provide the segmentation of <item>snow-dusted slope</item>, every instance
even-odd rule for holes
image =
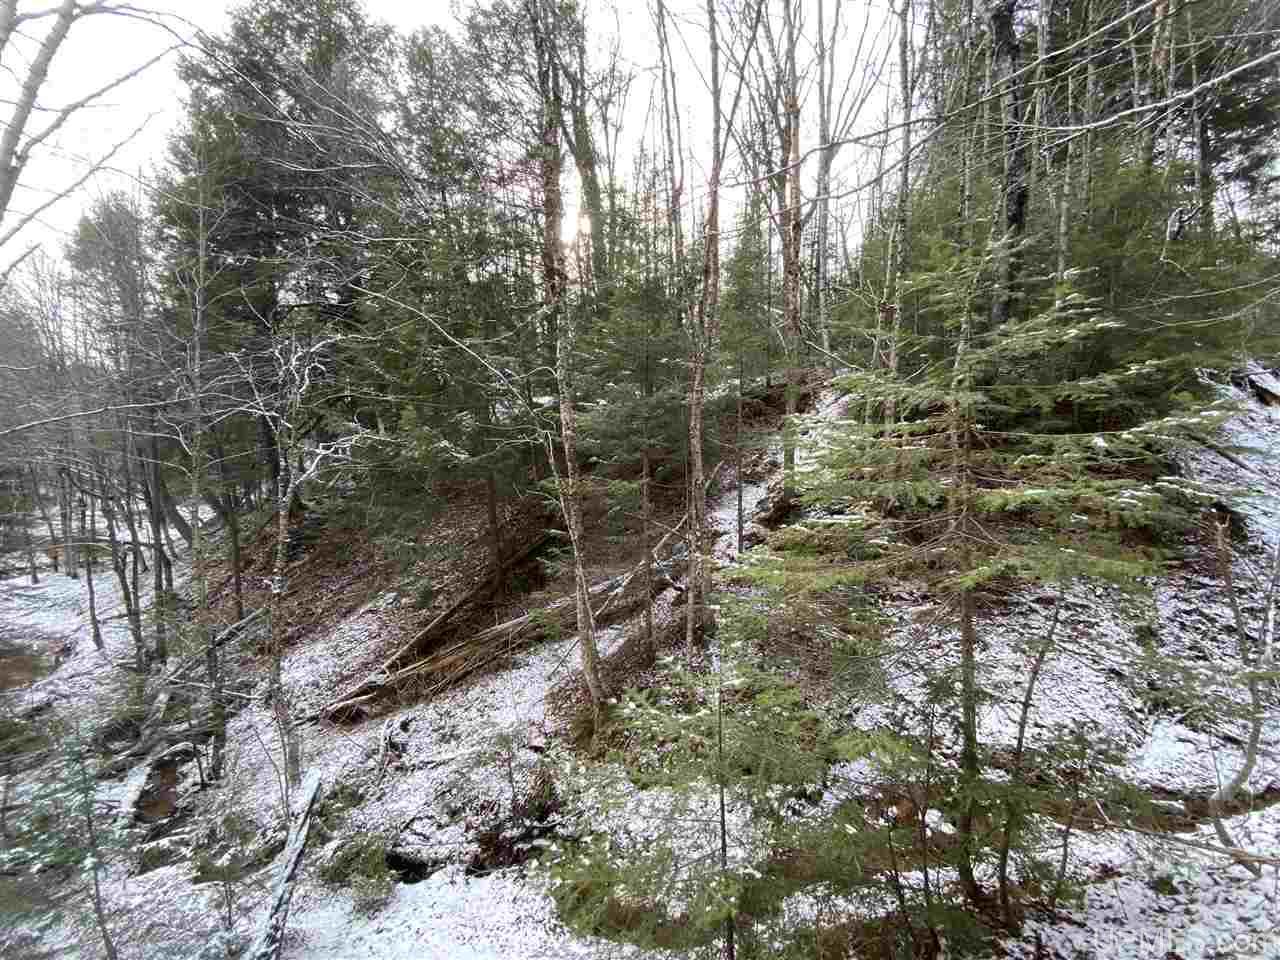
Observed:
[[[334,852],[334,840],[315,835],[293,906],[283,955],[290,960],[513,960],[570,957],[660,956],[573,934],[557,921],[551,898],[535,877],[520,866],[469,877],[463,867],[477,850],[476,827],[510,809],[513,787],[523,788],[548,743],[547,693],[577,664],[572,637],[515,653],[507,666],[419,704],[347,730],[314,723],[303,731],[303,766],[325,778],[326,789],[356,788],[360,795],[336,837],[362,832],[393,834],[407,854],[442,865],[419,883],[398,883],[382,911],[364,916],[349,890],[322,884],[316,870]],[[1122,776],[1175,801],[1207,794],[1240,761],[1239,749],[1184,711],[1160,706],[1142,678],[1142,645],[1134,624],[1152,619],[1163,651],[1178,653],[1207,690],[1238,700],[1242,693],[1230,670],[1229,612],[1212,571],[1177,571],[1154,585],[1154,601],[1082,584],[1065,595],[1060,648],[1046,665],[1028,740],[1035,747],[1063,726],[1079,726],[1120,746]],[[1086,885],[1088,903],[1057,918],[1032,917],[1024,939],[1006,945],[1010,957],[1280,957],[1276,866],[1268,864],[1260,881],[1209,848],[1218,843],[1210,826],[1167,839],[1111,829],[1076,835],[1069,872]],[[111,864],[105,895],[124,958],[224,957],[219,912],[225,905],[217,884],[197,884],[187,860],[139,874],[132,851]],[[180,788],[194,815],[178,829],[178,847],[195,850],[233,813],[268,833],[282,821],[272,717],[257,699],[256,689],[232,723],[227,782],[220,790],[198,793],[198,771],[187,765]],[[1260,560],[1259,545],[1280,538],[1280,407],[1264,405],[1251,391],[1232,387],[1242,411],[1224,427],[1223,453],[1205,449],[1187,452],[1186,470],[1196,480],[1256,494],[1242,505],[1256,548],[1239,556],[1241,575]],[[21,697],[89,702],[104,673],[102,657],[89,643],[80,583],[51,575],[34,589],[15,579],[0,584],[0,619],[51,643],[76,639],[73,656]],[[385,649],[387,596],[376,600],[291,652],[284,663],[286,686],[302,714],[325,702]],[[1031,592],[985,620],[984,683],[998,694],[980,717],[985,743],[1008,746],[1016,735],[1016,711],[1034,647],[1046,628],[1045,597]],[[923,680],[910,663],[953,657],[955,645],[946,630],[915,630],[929,603],[904,583],[887,609],[901,643],[892,692],[905,702],[923,697]],[[231,914],[240,942],[261,920],[276,864],[270,863],[235,890]],[[38,937],[42,947],[66,957],[99,955],[86,913],[74,911]],[[1280,806],[1230,820],[1229,827],[1241,845],[1271,855],[1280,854]],[[1271,710],[1264,739],[1267,748],[1249,785],[1257,792],[1280,787],[1280,718]],[[806,442],[821,445],[825,426],[845,414],[838,395],[823,394]],[[870,729],[889,721],[893,702],[874,706],[848,704],[850,723]],[[625,809],[598,813],[603,824],[660,814],[634,795]],[[401,756],[383,757],[383,723],[408,721]],[[107,623],[108,656],[126,659],[131,643],[119,617]],[[723,530],[734,527],[737,494],[730,486],[713,507]],[[12,925],[0,935],[0,952],[16,957],[22,929]],[[128,784],[107,782],[100,787],[99,801],[119,804]],[[104,615],[120,612],[112,584],[99,577]],[[606,653],[622,636],[616,630],[601,639]],[[764,491],[759,484],[747,491],[747,510]]]

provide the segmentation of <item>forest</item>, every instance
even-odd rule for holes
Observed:
[[[122,0],[0,0],[0,875],[0,949],[6,957],[214,958],[925,958],[1280,957],[1280,671],[1280,4],[1272,0],[464,0],[416,31],[384,23],[360,0],[248,0],[215,33]],[[122,19],[173,33],[181,118],[147,169],[106,181],[118,143],[81,180],[27,190],[69,119],[101,109],[151,61],[64,102],[46,86],[75,37]],[[77,225],[56,243],[34,239],[53,202],[79,204]]]

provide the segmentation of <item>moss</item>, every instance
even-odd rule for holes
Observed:
[[[9,716],[0,716],[0,747],[7,756],[13,758],[29,752],[45,748],[49,743],[48,737],[38,725]]]
[[[394,874],[387,862],[387,839],[379,834],[355,834],[340,842],[319,870],[322,881],[334,886],[351,889],[356,912],[366,915],[377,913],[389,900],[394,890]]]
[[[429,608],[434,602],[437,596],[437,593],[433,585],[429,582],[424,581],[415,590],[411,605],[415,610],[421,610]]]
[[[336,836],[347,821],[352,810],[364,801],[363,791],[357,786],[348,782],[343,782],[336,785],[329,793],[325,795],[317,809],[315,819],[318,831],[323,840],[329,840]]]

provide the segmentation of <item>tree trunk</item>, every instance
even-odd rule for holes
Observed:
[[[1210,143],[1206,111],[1202,107],[1197,96],[1193,95],[1190,100],[1188,112],[1191,123],[1191,132],[1195,157],[1195,187],[1199,205],[1199,226],[1202,241],[1211,241],[1215,235],[1215,194],[1210,153]],[[1187,24],[1187,42],[1192,45],[1188,55],[1191,71],[1191,85],[1194,90],[1199,84],[1198,59],[1198,47],[1194,42],[1192,4],[1184,7]]]
[[[739,345],[739,371],[736,404],[735,449],[736,501],[736,521],[735,556],[742,552],[744,527],[743,476],[743,439],[744,425],[743,386],[745,362],[744,357],[744,347]]]
[[[24,547],[28,564],[30,585],[39,585],[39,580],[35,550],[29,524],[25,517],[19,516],[19,522],[23,523]]]
[[[93,641],[95,648],[101,651],[104,647],[99,618],[97,612],[93,565],[93,550],[91,546],[87,546],[84,553],[85,559],[85,581],[87,592],[88,611]],[[92,500],[90,506],[90,530],[96,530],[96,510]]]
[[[1011,319],[1020,281],[1022,255],[1018,249],[1025,233],[1028,196],[1028,158],[1027,141],[1022,122],[1024,79],[1017,75],[1020,67],[1020,46],[1014,28],[1015,0],[1003,0],[989,9],[989,23],[992,41],[993,71],[997,88],[1003,87],[1003,126],[1005,173],[1002,191],[1002,235],[997,261],[997,280],[992,306],[992,325],[1002,324]]]
[[[1086,226],[1091,216],[1092,208],[1093,163],[1093,132],[1091,126],[1094,120],[1098,102],[1097,49],[1093,42],[1086,47],[1087,64],[1086,69],[1084,102],[1082,106],[1082,120],[1086,127],[1081,150],[1082,177],[1081,190]],[[1094,0],[1085,0],[1085,29],[1087,34],[1092,34],[1094,26]]]
[[[550,25],[555,14],[545,6],[546,0],[539,0],[529,8],[538,72],[537,81],[542,105],[540,162],[543,196],[543,236],[542,251],[544,312],[556,322],[556,368],[559,387],[562,440],[567,475],[559,481],[559,500],[571,543],[574,564],[576,605],[582,667],[597,717],[606,697],[598,668],[598,656],[583,557],[584,549],[576,443],[576,425],[571,368],[574,339],[574,318],[565,301],[567,279],[560,239],[563,204],[560,181],[562,161],[561,122],[563,111],[561,80]],[[544,434],[550,468],[558,473],[551,434]]]
[[[57,571],[56,554],[55,550],[58,543],[58,536],[49,510],[41,494],[38,474],[35,465],[28,465],[28,474],[32,499],[47,529],[49,541],[55,572]]]
[[[494,582],[493,587],[495,594],[500,593],[502,586],[502,542],[501,531],[499,526],[497,496],[497,484],[495,471],[491,468],[486,474],[486,508],[489,530],[491,557],[494,574]]]
[[[978,804],[974,795],[980,775],[977,729],[976,638],[972,592],[965,588],[960,595],[961,690],[961,720],[962,734],[961,767],[962,811],[958,825],[961,853],[958,870],[962,886],[971,903],[980,902],[980,890],[974,873],[973,862],[975,851],[975,828]]]
[[[215,444],[214,451],[217,457],[219,479],[222,490],[208,498],[209,502],[223,523],[227,532],[231,565],[235,616],[237,620],[244,618],[243,586],[243,566],[241,540],[240,515],[232,492],[233,488],[227,481],[224,468],[227,457],[221,442],[215,435]],[[198,499],[193,493],[193,498],[198,503]]]
[[[825,0],[819,0],[817,10],[818,51],[817,56],[819,70],[818,91],[819,115],[819,148],[816,186],[817,222],[815,288],[816,316],[823,349],[828,359],[831,352],[827,295],[827,264],[829,252],[831,171],[837,149],[830,144],[833,138],[832,121],[832,92],[830,81],[834,79],[834,64],[830,62],[832,52],[828,47],[825,22]]]
[[[180,536],[190,549],[193,543],[193,533],[192,526],[183,515],[168,490],[162,472],[158,472],[155,481],[155,487],[159,497],[161,506],[168,521],[178,531]]]
[[[1065,280],[1069,249],[1070,214],[1072,194],[1072,149],[1069,144],[1064,150],[1062,169],[1056,190],[1057,202],[1056,257],[1055,284],[1060,290]],[[1068,104],[1067,114],[1070,119],[1074,112],[1073,84],[1069,78],[1067,84]]]
[[[646,598],[644,613],[645,642],[650,656],[656,655],[653,628],[653,572],[650,554],[651,545],[652,510],[650,485],[651,479],[650,456],[646,430],[645,448],[642,454],[642,478],[641,485],[642,507],[642,547],[644,551],[644,578]]]
[[[299,733],[293,727],[288,700],[282,681],[282,667],[287,637],[287,626],[284,608],[284,601],[287,584],[286,570],[289,514],[294,491],[287,481],[291,474],[287,462],[290,449],[286,427],[282,426],[280,431],[286,436],[275,435],[274,442],[278,458],[276,474],[276,534],[270,602],[271,661],[269,683],[272,711],[283,756],[285,774],[283,779],[284,803],[288,806],[291,787],[300,782],[301,764]]]
[[[130,588],[127,563],[117,532],[115,510],[112,500],[112,495],[104,466],[99,465],[99,476],[102,507],[108,535],[112,567],[120,588],[135,653],[135,664],[140,673],[146,670],[146,652],[141,630],[140,620],[136,615],[134,595]]]
[[[608,237],[605,227],[604,204],[598,169],[598,159],[588,107],[588,81],[585,62],[585,25],[578,21],[573,24],[573,55],[576,61],[576,70],[564,68],[564,58],[560,61],[564,76],[569,86],[569,112],[571,120],[569,144],[580,179],[584,211],[590,222],[589,233],[592,295],[603,316],[607,316],[607,298],[610,282],[608,259]]]
[[[899,21],[899,81],[903,115],[902,145],[892,242],[888,259],[885,297],[889,343],[886,365],[888,378],[897,379],[902,316],[901,278],[908,267],[909,248],[908,221],[912,135],[913,80],[912,75],[911,44],[910,0],[900,0]],[[885,419],[888,426],[897,424],[897,405],[892,391],[886,404]]]
[[[152,609],[154,621],[156,656],[161,663],[167,659],[167,626],[166,621],[167,605],[165,595],[164,568],[168,558],[164,554],[162,528],[164,523],[163,508],[160,501],[159,488],[160,465],[157,433],[158,427],[153,417],[151,429],[150,448],[150,461],[147,465],[146,497],[147,501],[153,552],[153,590]]]
[[[684,158],[678,96],[675,90],[675,75],[672,65],[667,29],[667,17],[664,0],[657,0],[656,29],[662,68],[664,132],[667,152],[669,181],[668,204],[668,222],[672,240],[673,273],[676,279],[674,300],[681,305],[677,312],[677,326],[683,317],[684,239],[681,206],[684,183]]]
[[[786,191],[782,220],[783,303],[784,325],[787,331],[788,370],[785,413],[787,419],[783,438],[784,500],[795,495],[796,444],[795,423],[802,372],[800,368],[800,353],[803,341],[800,267],[802,244],[799,87],[796,63],[797,43],[793,4],[788,0],[784,4],[784,29],[786,36],[785,67],[783,155],[787,160]]]
[[[127,551],[128,575],[130,586],[126,602],[131,631],[139,644],[145,644],[142,622],[142,600],[140,586],[140,564],[143,554],[134,507],[134,490],[131,471],[129,466],[130,456],[127,450],[121,456],[121,465],[123,485],[123,495],[121,499],[120,511],[129,534],[129,543]]]
[[[94,808],[96,786],[89,774],[83,752],[77,757],[82,807],[82,815],[90,853],[88,861],[92,884],[92,901],[96,922],[107,960],[118,960],[118,953],[108,925],[101,887],[102,857]],[[82,745],[77,745],[76,750],[82,749]]]
[[[1023,772],[1026,732],[1029,722],[1037,683],[1046,660],[1055,644],[1064,596],[1060,589],[1054,605],[1054,612],[1045,641],[1037,653],[1027,680],[1019,714],[1012,766],[1010,773],[1011,785],[1014,790],[1025,789]],[[1000,841],[997,871],[997,883],[1002,912],[1006,927],[1012,930],[1014,926],[1009,880],[1009,860],[1014,837],[1020,828],[1023,806],[1017,797],[1011,795],[1005,803],[1005,819]]]
[[[295,881],[307,845],[313,811],[320,793],[321,781],[317,776],[304,794],[303,805],[291,824],[280,873],[277,878],[270,909],[263,927],[244,955],[245,960],[277,960],[281,952]]]
[[[70,469],[64,466],[60,472],[60,497],[62,540],[62,558],[66,575],[73,579],[78,579],[78,564],[74,540],[72,500],[73,496]]]
[[[722,128],[719,36],[713,0],[707,0],[711,76],[712,124],[713,149],[707,196],[702,290],[695,318],[690,325],[689,447],[690,463],[689,479],[690,575],[686,599],[688,616],[686,637],[691,643],[695,634],[706,626],[707,602],[710,586],[709,566],[705,548],[707,506],[703,446],[706,364],[714,357],[719,331],[720,231],[719,227],[722,154]]]

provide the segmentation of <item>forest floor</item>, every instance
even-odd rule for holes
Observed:
[[[489,668],[423,699],[410,689],[371,718],[343,726],[316,719],[302,726],[304,769],[323,778],[326,792],[292,908],[283,956],[294,960],[668,957],[676,954],[574,933],[559,919],[552,883],[536,855],[556,840],[605,834],[618,849],[642,850],[659,833],[672,834],[690,863],[717,848],[713,791],[636,787],[615,761],[576,740],[576,638],[554,633],[542,642],[508,649]],[[1083,583],[1061,595],[1061,639],[1044,668],[1029,747],[1071,727],[1098,749],[1080,762],[1104,766],[1150,804],[1145,820],[1105,806],[1075,811],[1066,875],[1083,891],[1082,901],[1046,909],[1043,897],[1030,897],[1021,934],[992,942],[992,955],[1020,958],[1280,958],[1280,869],[1270,861],[1257,878],[1223,854],[1211,823],[1178,814],[1195,807],[1241,763],[1241,720],[1211,724],[1169,688],[1188,680],[1226,702],[1241,701],[1230,612],[1213,567],[1193,550],[1139,594]],[[97,783],[95,801],[118,821],[125,842],[108,851],[104,895],[122,958],[213,959],[245,943],[266,911],[286,819],[262,658],[247,643],[237,661],[239,708],[231,722],[226,778],[217,790],[202,789],[199,764],[182,763],[165,783],[139,781],[139,772]],[[485,545],[483,502],[460,500],[422,535],[425,549],[408,575],[350,522],[335,536],[320,535],[294,570],[291,621],[300,625],[282,666],[285,686],[296,716],[310,717],[366,674],[449,599],[475,583]],[[0,582],[0,645],[17,656],[1,662],[6,714],[53,704],[92,723],[108,722],[130,683],[106,662],[129,659],[131,647],[116,586],[99,577],[106,652],[89,643],[81,583],[47,572],[37,587],[18,577]],[[870,732],[898,727],[928,699],[920,664],[954,657],[954,634],[936,621],[936,602],[916,583],[878,584],[875,594],[887,639],[875,697],[827,684],[825,710],[848,730]],[[1229,457],[1208,448],[1186,455],[1184,469],[1198,481],[1253,493],[1239,507],[1249,534],[1235,549],[1242,578],[1280,538],[1280,498],[1271,486],[1280,466],[1280,408],[1238,391],[1241,412],[1223,428]],[[1053,600],[1047,589],[1025,589],[984,611],[980,680],[993,694],[979,715],[983,743],[997,750],[1014,742],[1020,694]],[[39,891],[49,909],[2,925],[0,951],[7,958],[99,956],[82,870],[65,877],[0,877],[0,912]],[[1269,696],[1261,757],[1248,786],[1256,802],[1226,819],[1239,846],[1272,857],[1280,855],[1280,712]],[[774,904],[760,924],[814,930],[882,916],[894,908],[880,896],[851,897],[815,879]],[[813,798],[796,817],[812,821],[886,792],[874,768],[836,763],[807,791]],[[632,658],[639,622],[634,618],[601,630],[600,645],[635,688],[662,690],[672,682],[667,664]],[[712,496],[720,577],[731,583],[753,555],[736,551],[737,479],[726,471]],[[497,623],[569,592],[563,570],[531,572],[526,587],[483,613]],[[847,409],[838,393],[819,394],[801,456],[802,469]],[[733,864],[762,864],[747,805],[730,801]],[[600,525],[596,542],[601,578],[630,568],[638,551]],[[766,445],[741,483],[747,515],[765,497],[778,457]],[[1183,677],[1153,677],[1139,624],[1147,624],[1163,650],[1182,655]],[[1038,817],[1045,857],[1062,846],[1064,818]],[[250,547],[248,607],[260,601],[266,562]],[[544,796],[549,757],[557,771],[556,800],[532,812],[530,799]],[[679,597],[667,589],[657,599],[655,620],[671,624]],[[164,794],[168,801],[143,816],[138,797]],[[718,943],[693,954],[718,956]],[[424,604],[421,583],[435,588]]]

